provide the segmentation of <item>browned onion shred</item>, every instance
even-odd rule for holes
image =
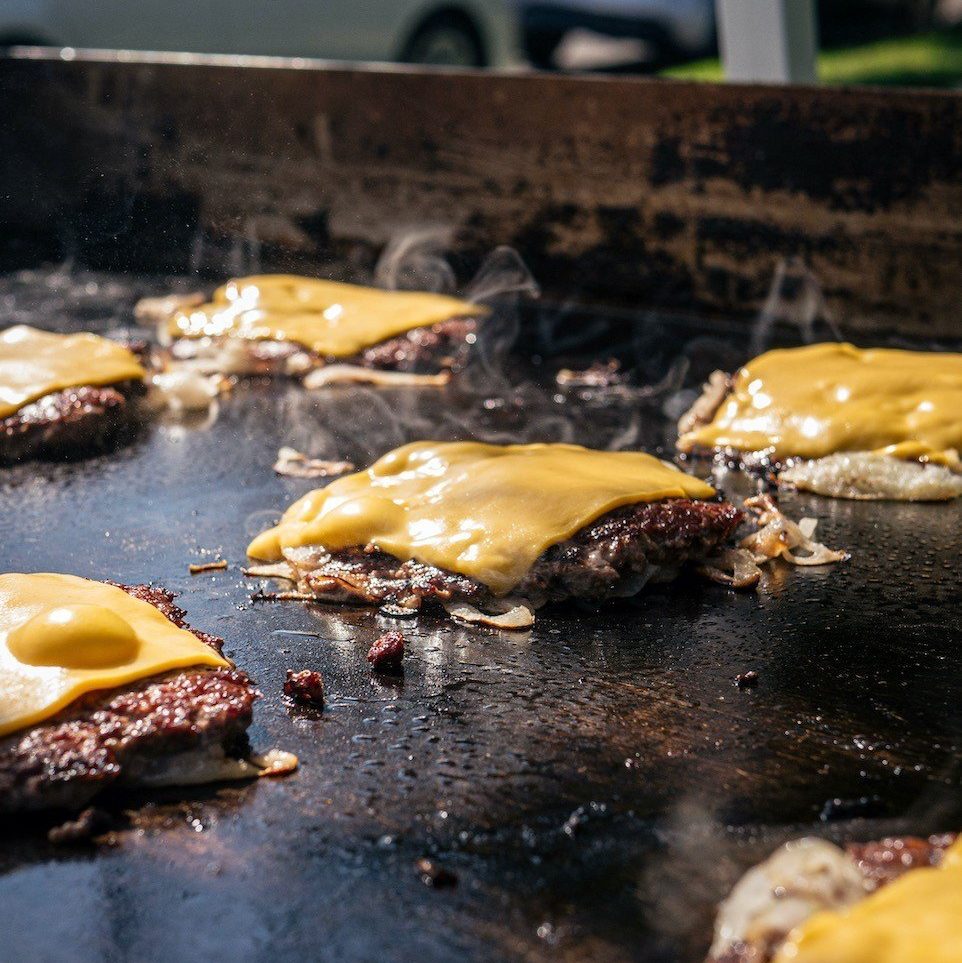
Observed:
[[[698,573],[713,581],[738,589],[752,587],[758,583],[762,574],[752,554],[744,548],[729,548],[714,556],[705,559],[697,568]]]
[[[291,567],[285,562],[257,565],[241,569],[243,575],[249,577],[262,577],[279,578],[291,581],[296,581],[296,577]]]
[[[486,613],[465,602],[443,603],[449,615],[457,620],[471,624],[479,624],[500,629],[513,630],[520,630],[529,628],[534,624],[535,618],[533,611],[525,604],[517,600],[502,600],[497,606],[503,610],[494,614]]]
[[[251,754],[250,762],[259,769],[258,776],[271,778],[286,775],[296,771],[299,765],[298,757],[290,752],[277,749],[273,749],[261,754]]]
[[[348,461],[326,460],[313,458],[291,447],[285,446],[278,449],[277,458],[273,466],[275,473],[291,477],[312,478],[339,475],[354,470],[354,464]]]
[[[801,566],[813,566],[837,563],[850,557],[848,552],[841,550],[833,550],[813,538],[818,520],[803,517],[798,524],[781,512],[770,495],[764,494],[745,499],[744,506],[755,513],[760,529],[741,540],[739,546],[750,551],[758,564],[780,557],[793,564]],[[800,555],[795,552],[800,549],[809,554]]]
[[[449,371],[443,371],[436,374],[421,374],[366,368],[360,366],[345,364],[332,364],[316,368],[304,377],[303,384],[308,389],[320,388],[328,385],[342,383],[368,384],[381,387],[414,386],[443,387],[449,383],[451,375]]]

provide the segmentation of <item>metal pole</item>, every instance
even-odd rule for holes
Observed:
[[[719,35],[719,45],[727,80],[783,83],[814,83],[816,79],[817,28],[814,0],[715,0]]]

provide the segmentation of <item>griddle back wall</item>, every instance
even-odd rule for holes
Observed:
[[[97,269],[201,273],[212,278],[252,267],[365,277],[386,240],[411,227],[449,227],[455,267],[468,273],[494,245],[509,244],[520,250],[550,298],[608,307],[656,309],[750,319],[761,305],[779,257],[803,256],[824,286],[830,307],[851,331],[893,331],[931,338],[960,336],[957,305],[962,301],[962,99],[959,94],[702,85],[646,80],[326,69],[299,69],[87,60],[0,60],[0,88],[5,116],[0,122],[0,268],[9,269],[65,258]]]

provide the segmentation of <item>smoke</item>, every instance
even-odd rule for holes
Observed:
[[[397,234],[389,241],[374,268],[373,285],[391,290],[418,290],[438,293],[453,294],[457,285],[457,280],[454,272],[444,256],[444,251],[449,248],[454,233],[452,228],[441,225],[412,228]]]
[[[801,258],[791,257],[778,262],[767,297],[753,328],[751,342],[751,352],[753,356],[763,352],[769,344],[774,328],[779,325],[797,328],[804,344],[815,341],[817,321],[822,320],[836,340],[843,340],[842,334],[826,303],[821,286],[814,275]]]
[[[545,364],[518,349],[519,341],[532,340],[525,329],[533,318],[536,338],[548,337],[578,346],[585,333],[574,316],[562,309],[546,312],[554,319],[551,331],[541,326],[543,313],[532,309],[540,288],[521,256],[510,247],[500,246],[484,257],[474,275],[461,283],[445,252],[453,233],[443,227],[417,227],[393,237],[377,263],[374,275],[377,284],[393,288],[432,290],[458,295],[490,309],[480,320],[466,365],[445,388],[376,388],[360,385],[334,385],[313,391],[289,390],[283,396],[277,441],[319,458],[347,458],[362,467],[394,447],[415,440],[480,440],[492,443],[565,442],[620,449],[663,445],[657,410],[645,410],[681,384],[688,363],[682,358],[666,364],[654,382],[632,383],[626,373],[606,389],[568,389],[555,383],[556,363]],[[595,359],[589,354],[576,360],[583,365]]]

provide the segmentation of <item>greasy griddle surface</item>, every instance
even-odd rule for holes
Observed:
[[[647,593],[640,604],[542,613],[532,633],[500,634],[428,619],[400,624],[409,642],[403,683],[373,682],[364,656],[374,636],[398,625],[368,611],[250,602],[254,584],[239,573],[247,540],[313,482],[276,477],[269,468],[281,443],[361,462],[420,434],[457,435],[467,424],[449,397],[442,419],[434,395],[343,389],[306,396],[288,385],[238,387],[209,426],[156,425],[121,453],[73,465],[38,465],[0,473],[0,570],[55,571],[157,584],[178,592],[191,624],[227,638],[227,653],[256,678],[265,694],[255,713],[254,743],[296,752],[303,766],[292,778],[210,790],[167,792],[132,812],[129,827],[99,849],[55,849],[44,841],[42,824],[9,824],[0,834],[0,958],[40,960],[519,959],[694,960],[705,947],[713,904],[741,869],[787,837],[806,831],[869,838],[894,829],[925,831],[958,826],[956,758],[962,736],[959,690],[959,536],[962,506],[860,504],[793,495],[782,500],[789,513],[816,515],[826,543],[852,549],[850,563],[824,569],[778,569],[760,594],[739,594],[689,580]],[[321,670],[330,700],[322,716],[288,710],[279,694],[286,668]],[[412,866],[428,855],[460,877],[454,889],[428,889]],[[187,563],[224,556],[230,570],[190,577]],[[760,674],[756,690],[737,690],[732,677],[751,668]],[[566,438],[565,419],[556,414],[534,430]],[[99,320],[53,313],[59,326]]]

